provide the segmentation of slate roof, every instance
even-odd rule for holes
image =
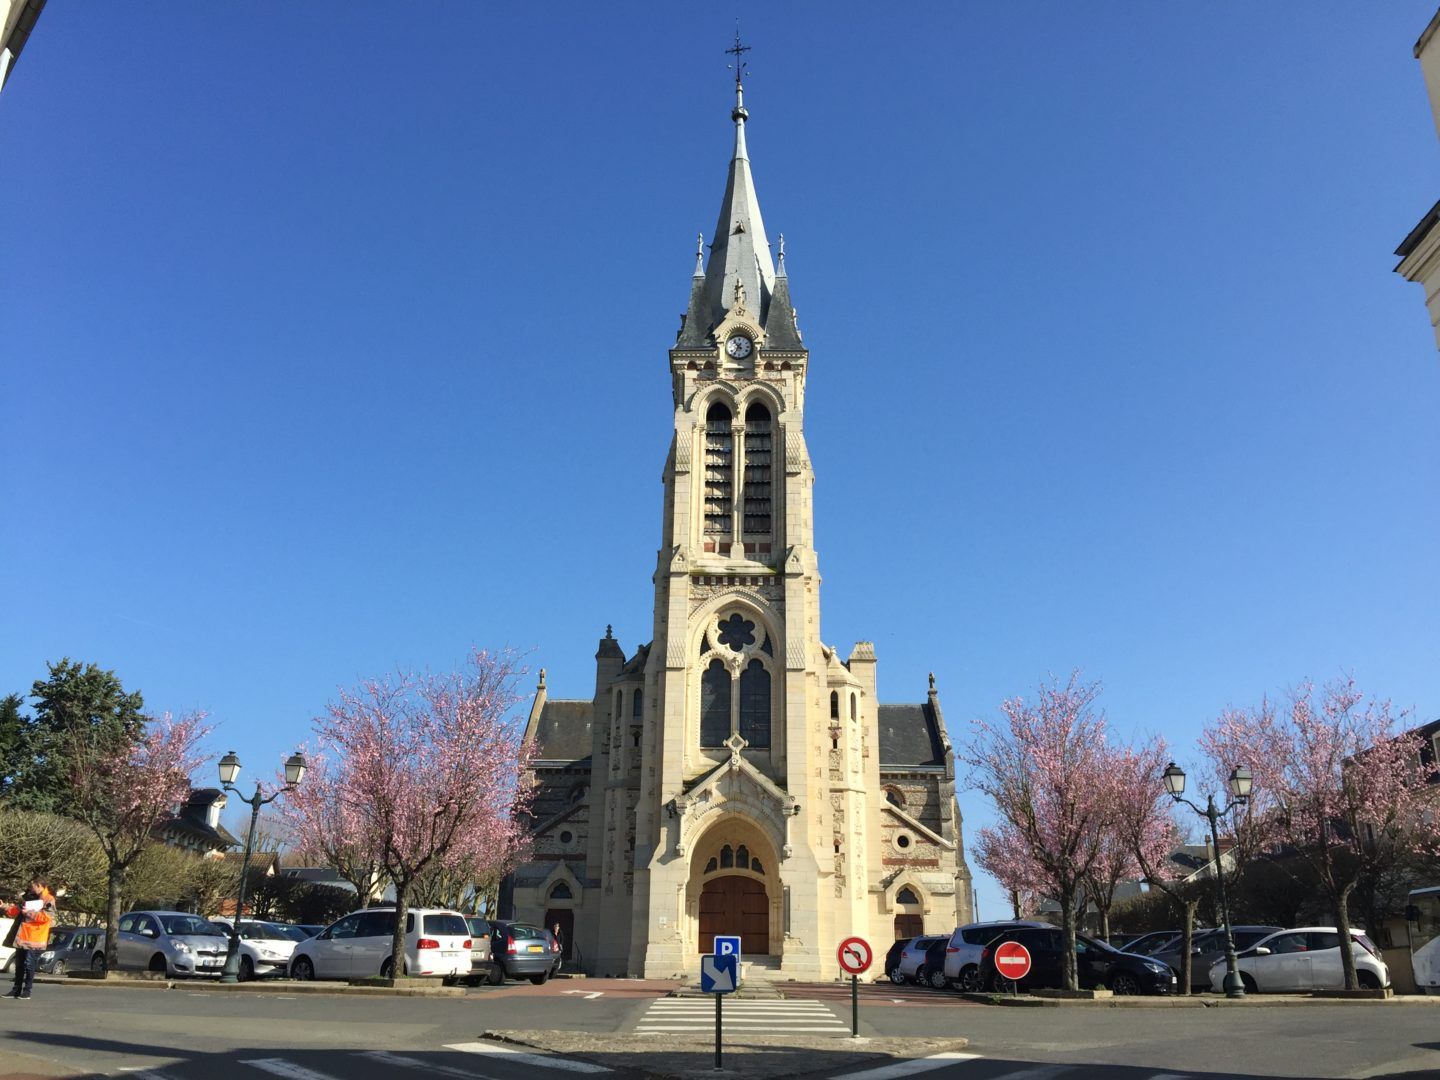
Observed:
[[[643,672],[652,643],[646,643],[638,647],[636,653],[622,668],[620,674],[622,676]]]
[[[930,702],[913,704],[879,704],[878,709],[879,747],[879,762],[882,768],[889,766],[944,766],[945,759],[936,716]]]
[[[591,734],[593,701],[588,700],[547,699],[544,703],[536,729],[537,757],[549,761],[579,761],[590,757],[592,748]]]

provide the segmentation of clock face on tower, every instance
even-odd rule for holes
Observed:
[[[726,344],[726,351],[731,358],[738,359],[744,359],[750,355],[753,345],[751,339],[742,334],[735,334],[729,338]]]

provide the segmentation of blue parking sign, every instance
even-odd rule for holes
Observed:
[[[718,956],[733,955],[738,958],[742,955],[741,936],[721,936],[717,935],[714,939],[714,954]]]

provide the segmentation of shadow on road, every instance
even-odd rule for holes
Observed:
[[[295,1080],[405,1080],[409,1077],[436,1076],[465,1080],[535,1080],[536,1074],[571,1080],[626,1080],[633,1077],[726,1075],[746,1080],[774,1077],[844,1076],[876,1068],[882,1061],[856,1062],[855,1051],[839,1040],[834,1050],[767,1048],[753,1056],[738,1052],[727,1054],[725,1073],[711,1074],[709,1055],[675,1053],[675,1048],[658,1046],[647,1052],[598,1051],[587,1060],[559,1058],[550,1066],[525,1053],[480,1054],[443,1049],[403,1050],[262,1047],[230,1049],[221,1052],[191,1051],[74,1034],[12,1031],[6,1039],[37,1046],[77,1051],[86,1055],[89,1071],[76,1069],[73,1080],[101,1080],[121,1073],[146,1080],[210,1080],[223,1075],[260,1080],[266,1075]],[[1274,1080],[1274,1075],[1244,1074],[1231,1071],[1168,1071],[1158,1068],[1092,1063],[1046,1063],[1012,1057],[978,1056],[970,1060],[954,1061],[914,1075],[925,1080],[999,1080],[1040,1077],[1060,1080],[1154,1080],[1159,1076],[1214,1080]],[[1437,1080],[1439,1067],[1388,1073],[1370,1080]],[[181,1058],[161,1065],[135,1064],[135,1058]],[[1414,1044],[1418,1049],[1440,1051],[1440,1043]],[[1318,1073],[1311,1080],[1330,1080]]]

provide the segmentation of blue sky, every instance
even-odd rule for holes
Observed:
[[[452,667],[472,644],[526,649],[564,697],[592,692],[594,643],[610,622],[627,651],[647,638],[670,408],[665,356],[686,301],[696,231],[713,229],[731,139],[726,56],[736,14],[678,4],[429,5],[156,3],[50,5],[0,101],[0,159],[9,210],[0,253],[0,399],[6,403],[0,457],[0,690],[23,690],[62,654],[112,667],[155,708],[211,710],[216,745],[269,774],[340,685],[399,667]],[[806,429],[815,465],[824,640],[876,642],[883,701],[920,700],[933,669],[953,736],[1054,671],[1102,679],[1111,723],[1124,736],[1158,731],[1184,747],[1224,705],[1344,671],[1426,720],[1440,713],[1437,565],[1440,365],[1419,288],[1393,274],[1392,250],[1439,194],[1440,152],[1412,46],[1435,6],[1398,1],[1382,5],[941,4],[740,6],[751,53],[749,146],[768,231],[785,233],[792,290],[812,357]],[[979,796],[962,794],[968,833],[989,817]],[[980,881],[981,914],[1000,913],[999,889]]]

